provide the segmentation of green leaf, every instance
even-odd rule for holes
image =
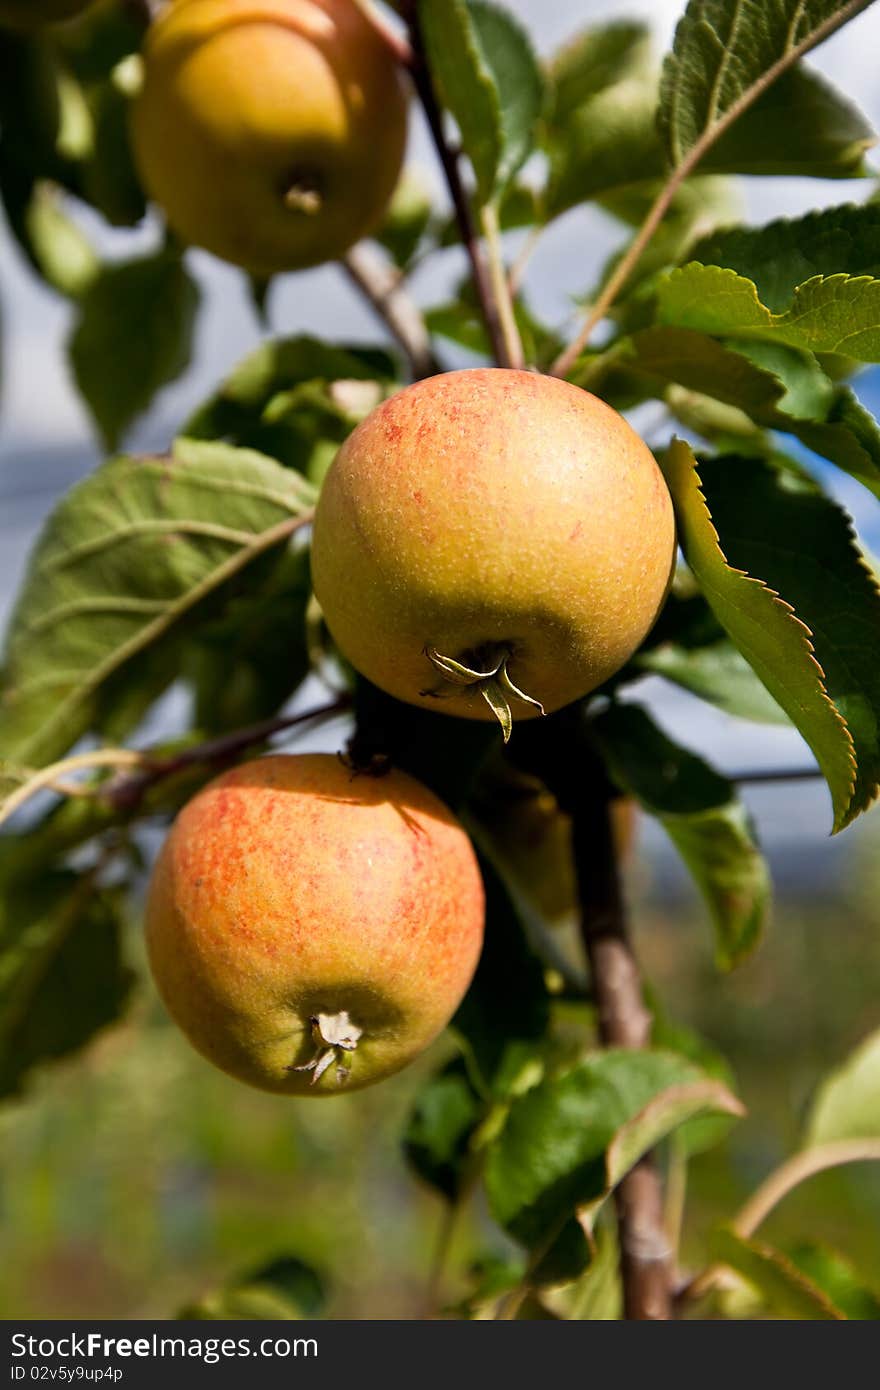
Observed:
[[[88,287],[80,303],[80,313],[69,343],[70,362],[79,388],[91,410],[106,446],[114,448],[127,427],[149,406],[158,390],[178,376],[189,360],[199,294],[177,251],[165,250],[155,256],[105,267]]]
[[[133,226],[145,216],[147,204],[135,167],[129,138],[131,97],[112,74],[86,92],[93,126],[93,148],[90,158],[85,162],[81,177],[81,194],[114,226]]]
[[[636,22],[622,21],[588,28],[557,55],[549,69],[554,99],[545,124],[544,142],[551,162],[546,207],[551,218],[575,205],[622,188],[658,179],[664,172],[664,158],[655,123],[658,77],[648,28]]]
[[[556,97],[546,122],[545,145],[551,162],[546,211],[552,217],[581,202],[598,198],[618,216],[617,203],[635,199],[644,209],[632,219],[640,225],[668,170],[667,153],[655,120],[660,84],[647,29],[637,23],[624,21],[590,28],[560,52],[550,67]],[[872,142],[872,130],[851,104],[814,73],[800,67],[786,73],[739,118],[733,127],[704,153],[699,165],[703,175],[735,173],[850,177],[863,171],[863,152]],[[720,193],[703,178],[698,181],[708,187],[683,200],[691,203]],[[673,222],[684,223],[681,188],[672,206]],[[660,240],[668,240],[669,224],[665,218]]]
[[[677,27],[672,51],[664,63],[659,122],[671,165],[675,169],[710,145],[776,82],[806,53],[866,7],[871,0],[776,0],[771,6],[760,0],[691,0]],[[784,105],[780,113],[791,125],[793,138],[803,139],[801,128],[791,120],[791,108]],[[762,133],[765,147],[774,141],[774,123],[766,122]],[[856,168],[869,139],[854,140]]]
[[[729,1228],[722,1228],[714,1234],[711,1243],[712,1257],[733,1269],[758,1291],[769,1308],[782,1318],[800,1320],[842,1320],[845,1316],[828,1298],[821,1288],[780,1251],[762,1242],[742,1237]]]
[[[282,546],[311,502],[311,491],[298,475],[261,456],[222,445],[180,443],[171,458],[114,458],[64,496],[53,512],[34,551],[10,626],[0,701],[0,757],[25,765],[41,765],[61,755],[88,729],[102,728],[131,662],[149,650],[150,666],[161,661],[164,642],[174,639],[176,623],[264,553]]]
[[[676,511],[679,539],[688,563],[717,618],[811,748],[831,790],[835,830],[841,829],[852,816],[856,772],[852,736],[826,690],[821,669],[815,658],[809,631],[786,602],[760,579],[728,565],[702,491],[696,461],[688,445],[675,439],[665,457],[664,468]]]
[[[851,277],[869,276],[880,279],[880,203],[869,202],[861,205],[846,204],[813,212],[797,219],[778,219],[762,227],[735,227],[721,230],[704,237],[691,248],[691,259],[702,264],[727,267],[754,282],[761,300],[773,314],[782,314],[789,308],[796,288],[810,279],[844,273]]]
[[[657,287],[658,318],[661,323],[701,331],[717,336],[754,338],[783,343],[808,352],[840,353],[864,362],[880,362],[880,281],[866,276],[851,277],[841,274],[814,278],[796,287],[789,307],[784,312],[774,313],[760,301],[755,283],[732,270],[693,262],[670,272]]]
[[[311,594],[308,550],[289,550],[276,564],[266,580],[243,595],[231,597],[218,618],[201,623],[192,635],[184,659],[184,668],[195,690],[195,724],[204,736],[216,735],[261,721],[275,714],[302,682],[310,668],[306,636],[306,610]]]
[[[757,944],[769,913],[770,879],[747,813],[730,783],[697,757],[663,735],[645,711],[633,705],[617,705],[597,717],[593,724],[613,779],[623,791],[635,797],[645,810],[658,818],[682,856],[709,908],[716,931],[716,951],[719,964],[729,968],[741,961]]]
[[[37,880],[10,883],[0,894],[0,1096],[18,1093],[32,1068],[74,1053],[121,1014],[133,977],[123,961],[121,944],[122,906],[120,890],[97,889],[90,873],[78,878],[73,872],[45,870]]]
[[[700,1110],[716,1109],[739,1113],[738,1102],[717,1082],[709,1081],[700,1070],[676,1055],[659,1052],[612,1049],[585,1059],[560,1075],[547,1078],[512,1101],[504,1128],[489,1149],[485,1185],[494,1217],[518,1240],[532,1250],[536,1262],[565,1229],[567,1277],[573,1277],[589,1263],[589,1249],[583,1227],[571,1229],[573,1213],[582,1209],[585,1228],[590,1229],[599,1207],[615,1184],[646,1151]],[[558,1255],[554,1275],[562,1273]]]
[[[311,1319],[320,1316],[326,1301],[324,1282],[312,1267],[294,1256],[284,1256],[273,1259],[217,1291],[205,1294],[196,1302],[182,1309],[177,1317],[187,1320],[292,1320]]]
[[[744,1108],[722,1083],[712,1078],[703,1076],[670,1085],[645,1104],[639,1111],[620,1126],[606,1150],[605,1161],[605,1187],[599,1195],[579,1209],[580,1224],[591,1233],[601,1207],[619,1183],[641,1158],[669,1135],[692,1124],[698,1116],[717,1115],[739,1118],[745,1113]]]
[[[52,45],[63,55],[67,68],[86,86],[106,78],[129,56],[138,52],[150,18],[140,9],[112,4],[98,4],[89,6],[72,21],[52,30]]]
[[[790,722],[781,708],[758,679],[746,660],[728,639],[723,638],[709,644],[692,648],[670,641],[637,653],[633,663],[641,670],[661,676],[734,716],[756,722],[773,724]]]
[[[330,345],[306,336],[266,342],[245,358],[184,426],[185,437],[224,441],[261,452],[319,482],[345,438],[364,415],[395,388],[398,375],[393,358],[382,350]]]
[[[63,98],[59,66],[55,55],[48,45],[6,32],[0,32],[0,147],[4,165],[15,164],[32,175],[63,179],[70,169],[65,158],[59,150],[62,126]]]
[[[668,210],[627,281],[624,305],[634,297],[637,302],[636,313],[642,316],[650,287],[646,290],[644,281],[652,281],[658,272],[678,264],[688,255],[695,238],[712,228],[729,224],[741,215],[741,198],[734,180],[714,175],[695,175],[682,183],[676,191]],[[658,192],[658,182],[622,186],[602,195],[600,201],[603,208],[636,229],[640,228]],[[601,285],[607,281],[628,249],[628,242],[609,259],[603,270]],[[613,316],[626,323],[625,310],[618,306]]]
[[[850,1262],[838,1252],[816,1243],[805,1243],[786,1250],[788,1258],[798,1271],[823,1292],[832,1304],[849,1320],[880,1320],[880,1298]]]
[[[506,11],[482,0],[440,0],[420,8],[420,19],[431,72],[444,104],[459,125],[463,149],[473,165],[480,202],[496,202],[532,151],[544,99],[543,82],[527,34]]]
[[[857,772],[848,819],[866,809],[880,792],[880,676],[874,656],[880,624],[880,586],[856,544],[851,521],[846,514],[811,481],[773,467],[761,459],[730,456],[700,462],[702,491],[729,566],[758,576],[792,606],[799,619],[807,625],[816,659],[824,672],[824,686],[846,724],[854,744]]]
[[[395,190],[383,221],[372,235],[388,252],[397,266],[402,269],[407,268],[431,222],[433,209],[430,185],[418,170],[406,167]]]
[[[482,314],[470,286],[463,286],[457,299],[429,309],[425,314],[425,321],[430,333],[447,339],[484,358],[491,358],[492,350]],[[527,359],[540,365],[549,363],[561,349],[562,343],[555,333],[535,317],[520,296],[514,306],[514,314]]]
[[[651,56],[651,32],[648,26],[638,21],[623,19],[588,27],[568,42],[554,57],[550,65],[552,99],[547,118],[549,129],[562,131],[567,121],[581,111],[585,104],[601,93],[628,79],[644,81],[654,66]]]
[[[593,1257],[589,1267],[567,1293],[567,1319],[575,1321],[619,1321],[623,1317],[620,1272],[619,1249],[612,1222],[598,1227],[593,1236]]]
[[[23,885],[25,891],[66,855],[109,827],[117,818],[108,802],[89,797],[62,798],[46,815],[20,833],[4,833],[0,838],[0,896],[13,900],[12,895],[17,885]],[[0,769],[0,791],[6,791],[4,778]]]
[[[406,1157],[416,1174],[448,1200],[454,1201],[462,1188],[471,1151],[471,1139],[486,1107],[473,1089],[465,1063],[457,1057],[421,1088],[407,1126],[403,1142]]]
[[[880,1030],[868,1037],[821,1085],[812,1103],[805,1128],[805,1146],[811,1147],[836,1141],[858,1138],[880,1138]]]
[[[65,295],[75,298],[81,296],[95,280],[100,268],[98,258],[88,238],[66,211],[56,185],[44,180],[33,181],[28,178],[17,184],[8,171],[0,168],[0,180],[7,217],[21,247],[33,267],[50,286]]]
[[[859,110],[842,94],[804,63],[785,71],[719,138],[714,138],[698,164],[703,172],[765,176],[792,176],[849,179],[869,174],[863,155],[875,142],[874,130]]]
[[[652,1015],[651,1039],[654,1048],[679,1054],[701,1069],[708,1077],[721,1083],[732,1095],[736,1095],[736,1080],[732,1067],[724,1056],[712,1043],[689,1027],[669,1018],[648,991],[648,1000]],[[676,1151],[688,1157],[705,1152],[726,1138],[737,1116],[731,1111],[723,1115],[711,1114],[700,1115],[677,1128],[674,1137]]]
[[[630,371],[679,385],[738,408],[763,427],[793,434],[810,448],[838,465],[880,496],[880,428],[847,387],[835,386],[812,357],[781,344],[745,340],[722,342],[694,330],[662,327],[641,330],[619,344],[615,352]]]

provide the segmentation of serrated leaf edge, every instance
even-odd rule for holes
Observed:
[[[792,605],[761,579],[729,564],[712,518],[699,473],[698,461],[685,441],[673,439],[673,443],[685,444],[691,457],[691,469],[695,482],[695,488],[718,553],[726,569],[731,573],[764,590],[800,630],[806,654],[819,679],[820,697],[829,708],[844,737],[851,773],[847,806],[835,814],[833,833],[837,833],[851,823],[858,811],[853,809],[853,799],[856,785],[857,763],[855,747],[848,725],[828,693],[825,684],[825,673],[815,654],[811,630],[797,615]]]

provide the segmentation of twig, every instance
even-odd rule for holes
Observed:
[[[643,1003],[639,970],[628,935],[610,816],[610,803],[614,792],[598,759],[594,768],[580,768],[582,782],[591,789],[589,796],[579,798],[573,817],[574,855],[581,901],[581,929],[598,1007],[600,1038],[605,1045],[642,1049],[650,1043],[651,1018]],[[624,1313],[627,1320],[665,1320],[671,1317],[671,1251],[666,1226],[661,1182],[653,1158],[646,1154],[627,1175],[616,1190]]]
[[[481,225],[486,244],[490,275],[496,304],[498,309],[508,363],[511,367],[522,369],[525,365],[523,347],[515,316],[513,298],[503,256],[497,211],[494,205],[488,204],[481,209]]]
[[[406,355],[413,378],[417,380],[437,373],[440,369],[431,349],[430,339],[423,317],[403,286],[401,277],[363,242],[350,249],[341,262],[349,277],[390,331]]]
[[[580,331],[568,347],[559,355],[550,368],[550,375],[566,378],[580,355],[586,348],[595,328],[605,317],[632,273],[670,206],[681,183],[690,171],[683,163],[673,174],[652,205],[643,224],[599,296],[590,309]]]
[[[641,258],[682,184],[695,170],[709,149],[758,98],[801,56],[820,43],[871,3],[871,0],[851,0],[844,8],[831,15],[804,40],[792,46],[733,102],[721,116],[708,126],[673,170],[651,206],[641,227],[599,296],[588,312],[584,325],[573,341],[559,356],[550,369],[552,375],[566,377],[587,345],[595,328],[607,314]]]
[[[775,1206],[797,1186],[807,1179],[831,1168],[855,1162],[880,1161],[880,1139],[857,1138],[830,1142],[799,1152],[777,1168],[760,1186],[740,1210],[732,1224],[735,1231],[744,1238],[750,1237],[763,1222]]]
[[[148,755],[131,750],[115,748],[105,748],[74,755],[30,773],[26,781],[0,803],[0,826],[6,821],[39,790],[53,790],[59,776],[63,778],[66,773],[104,767],[143,767]]]
[[[584,726],[582,713],[575,709],[537,726],[524,725],[514,754],[529,771],[541,777],[572,820],[573,849],[581,908],[581,933],[591,973],[602,1045],[642,1049],[650,1043],[651,1018],[643,1002],[639,969],[628,934],[609,807],[617,794]],[[666,1320],[672,1317],[672,1253],[666,1229],[661,1181],[652,1156],[645,1155],[615,1189],[625,1318],[629,1320]]]
[[[511,297],[515,298],[519,292],[530,260],[537,246],[544,229],[543,227],[534,227],[528,233],[519,252],[513,261],[508,274],[508,290]]]
[[[129,812],[137,808],[147,793],[160,782],[190,767],[205,763],[221,765],[232,761],[245,750],[264,743],[274,735],[305,723],[328,718],[348,710],[352,702],[346,693],[329,703],[298,714],[277,716],[231,732],[214,739],[184,749],[172,756],[151,763],[141,774],[109,782],[97,790],[117,811]]]
[[[817,767],[809,768],[785,769],[761,769],[749,770],[727,774],[728,780],[737,784],[750,784],[781,783],[785,782],[818,779],[824,777],[821,769]]]
[[[742,1207],[730,1224],[732,1229],[744,1239],[750,1238],[771,1212],[792,1190],[806,1180],[831,1168],[855,1162],[880,1161],[880,1139],[857,1138],[830,1142],[799,1152],[774,1170]],[[722,1280],[725,1265],[715,1264],[701,1272],[677,1293],[677,1302],[695,1301],[709,1293]]]
[[[495,360],[501,366],[510,366],[505,340],[488,270],[474,222],[470,200],[462,180],[458,157],[447,140],[444,130],[443,117],[427,63],[418,12],[418,0],[405,0],[401,10],[408,24],[413,52],[412,75],[446,179],[458,223],[462,241],[470,262],[476,292]]]

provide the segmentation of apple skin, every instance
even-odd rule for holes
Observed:
[[[352,0],[177,0],[151,27],[144,48],[144,84],[132,110],[133,149],[143,184],[180,238],[260,276],[309,267],[339,257],[381,219],[400,173],[406,137],[406,97],[395,58]],[[289,206],[284,195],[295,184],[320,200],[313,206]]]
[[[369,680],[398,699],[469,718],[494,717],[478,688],[446,683],[426,656],[427,647],[471,667],[487,667],[486,652],[509,651],[508,673],[516,686],[551,712],[590,692],[620,668],[643,641],[661,609],[674,571],[675,535],[671,498],[653,455],[624,419],[608,405],[575,385],[529,372],[482,368],[447,373],[414,384],[377,407],[347,439],[326,476],[314,524],[312,563],[314,588],[332,636],[347,659]],[[537,709],[516,700],[511,706],[513,718],[536,717]]]
[[[31,30],[70,19],[86,10],[94,0],[0,0],[0,27],[5,26],[23,30]]]
[[[471,842],[453,814],[424,786],[396,769],[381,777],[355,776],[334,756],[272,755],[246,763],[208,783],[180,812],[155,863],[146,906],[146,938],[152,973],[169,1012],[198,1051],[225,1072],[259,1089],[289,1095],[333,1095],[372,1084],[403,1068],[445,1027],[469,986],[481,949],[484,921],[484,889]],[[313,1084],[314,1072],[291,1070],[317,1055],[310,1019],[344,1011],[363,1032],[354,1052],[338,1058],[352,1069],[341,1085],[334,1064]]]
[[[564,925],[576,920],[579,906],[573,850],[571,817],[560,806],[556,798],[539,779],[504,762],[485,770],[475,792],[475,811],[480,828],[486,838],[488,851],[505,878],[548,926]],[[609,809],[615,852],[620,866],[626,865],[633,856],[637,835],[637,806],[633,799],[622,795],[609,800]]]

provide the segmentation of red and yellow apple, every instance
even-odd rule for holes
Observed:
[[[671,497],[652,453],[621,415],[588,392],[561,380],[523,371],[472,368],[419,381],[375,408],[343,444],[325,480],[315,519],[312,556],[314,587],[332,636],[347,659],[373,683],[402,700],[473,718],[500,717],[509,735],[509,719],[554,711],[593,690],[621,667],[641,643],[657,617],[671,580],[676,547]]]
[[[355,776],[336,758],[328,755],[272,756],[246,763],[208,783],[180,812],[156,861],[146,905],[146,937],[152,972],[167,1009],[197,1050],[228,1074],[263,1090],[292,1095],[330,1095],[372,1084],[404,1067],[445,1027],[469,986],[480,953],[484,920],[483,884],[470,840],[454,816],[426,787],[396,769],[381,777]]]

